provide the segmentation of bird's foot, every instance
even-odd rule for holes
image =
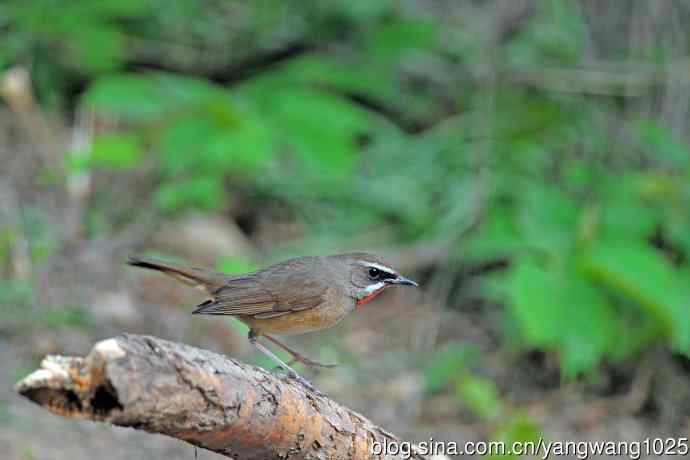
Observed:
[[[295,372],[293,371],[288,372],[288,377],[296,381],[310,391],[318,396],[325,396],[325,394],[316,388],[312,383]]]

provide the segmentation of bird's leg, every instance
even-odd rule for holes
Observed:
[[[309,367],[313,367],[334,368],[338,366],[335,364],[323,364],[312,360],[293,350],[283,343],[271,336],[264,334],[264,337],[268,340],[281,348],[291,354],[293,358],[290,364],[297,362]]]
[[[249,330],[248,339],[253,346],[271,359],[283,369],[287,372],[289,377],[297,381],[309,390],[319,395],[323,394],[317,389],[307,380],[299,375],[298,373],[262,344],[258,342],[257,337],[253,330]]]

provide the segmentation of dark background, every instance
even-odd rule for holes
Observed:
[[[144,253],[234,273],[250,270],[291,256],[365,250],[379,253],[423,286],[419,290],[391,289],[333,330],[289,340],[290,344],[319,360],[340,362],[337,370],[303,370],[324,392],[409,440],[525,440],[543,436],[553,440],[628,440],[687,435],[690,423],[690,266],[689,37],[689,1],[321,1],[3,0],[0,7],[0,457],[10,459],[193,458],[192,448],[174,440],[53,416],[16,397],[11,385],[36,367],[46,353],[85,355],[94,341],[125,332],[150,334],[207,348],[267,367],[271,363],[251,352],[244,327],[226,318],[191,317],[190,310],[204,297],[157,274],[124,267],[127,254]]]

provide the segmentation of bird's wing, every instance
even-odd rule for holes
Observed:
[[[193,313],[196,314],[219,315],[251,315],[273,311],[276,301],[274,297],[267,291],[257,284],[255,277],[250,275],[250,276],[243,277],[230,280],[212,294],[213,298],[201,304]]]
[[[199,314],[245,316],[255,316],[259,318],[266,318],[278,316],[295,311],[313,308],[321,304],[328,288],[328,279],[318,280],[314,276],[321,273],[314,270],[313,261],[294,260],[270,267],[262,271],[229,280],[226,284],[213,293],[213,299],[201,304],[194,313]]]

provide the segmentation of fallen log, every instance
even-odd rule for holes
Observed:
[[[316,395],[292,380],[205,350],[148,336],[125,334],[96,344],[86,358],[76,357],[48,356],[37,370],[18,383],[15,389],[22,395],[48,410],[61,416],[94,420],[170,436],[235,459],[345,459],[402,458],[394,455],[376,455],[375,444],[402,443],[399,439],[355,412],[322,395]],[[410,458],[420,459],[425,457],[413,452]]]

